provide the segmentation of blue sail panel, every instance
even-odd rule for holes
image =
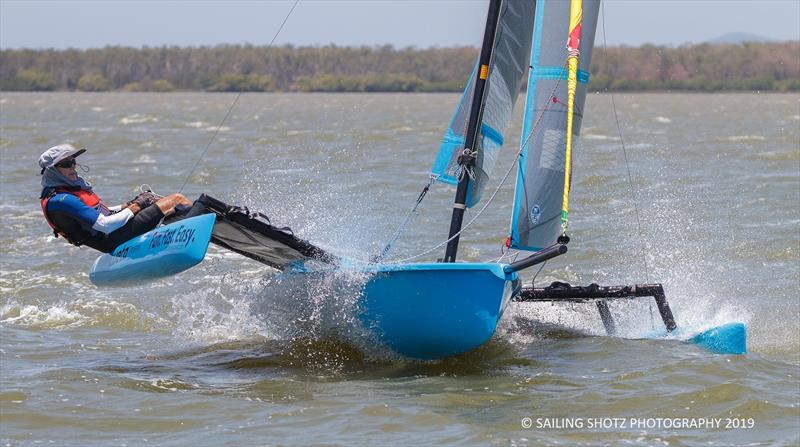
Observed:
[[[564,186],[567,107],[567,52],[565,45],[569,30],[570,2],[557,0],[537,0],[533,42],[530,55],[530,67],[523,122],[523,130],[520,143],[521,147],[510,232],[512,249],[536,251],[554,244],[561,233],[561,211]],[[578,83],[575,96],[573,126],[573,141],[577,140],[582,118],[600,0],[584,0],[579,63],[577,77]]]
[[[477,152],[477,158],[467,195],[466,207],[471,207],[478,203],[488,181],[504,141],[504,136],[525,75],[529,69],[527,64],[533,28],[534,2],[522,1],[507,1],[502,4],[489,68],[486,87],[483,98],[476,147],[470,148]],[[462,151],[468,143],[465,139],[471,105],[473,101],[474,83],[478,68],[476,64],[449,126],[446,131],[433,167],[431,175],[438,180],[453,185],[457,184],[460,170],[457,160]]]
[[[469,78],[468,83],[456,108],[453,116],[446,130],[436,158],[431,171],[431,176],[444,183],[455,185],[458,183],[458,168],[457,159],[460,151],[464,146],[467,123],[469,116],[469,108],[472,101],[474,89],[474,81],[479,66],[476,64]]]

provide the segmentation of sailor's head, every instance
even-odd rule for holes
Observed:
[[[61,144],[50,148],[41,155],[38,162],[41,168],[41,173],[44,174],[45,170],[49,168],[56,170],[71,181],[76,181],[78,178],[76,167],[76,158],[87,150],[85,149],[78,149],[70,144]]]

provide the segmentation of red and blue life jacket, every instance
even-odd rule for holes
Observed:
[[[70,228],[68,228],[58,224],[54,221],[63,219],[54,219],[49,214],[47,210],[47,205],[50,199],[56,195],[61,193],[65,193],[73,195],[90,207],[94,208],[103,207],[100,197],[92,191],[74,188],[64,187],[55,187],[52,192],[41,200],[41,205],[44,216],[48,224],[53,229],[54,237],[62,236],[73,245],[80,246],[88,239],[97,236],[97,232],[84,228],[84,225],[64,225]],[[72,219],[77,222],[77,219]]]

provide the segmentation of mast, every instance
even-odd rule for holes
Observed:
[[[463,152],[459,159],[462,174],[457,187],[448,239],[452,238],[447,245],[444,262],[455,262],[458,246],[459,236],[454,236],[461,230],[470,180],[468,172],[475,164],[476,158],[472,151],[477,147],[478,129],[482,113],[482,107],[484,100],[484,95],[489,69],[502,0],[490,0],[485,29],[479,60],[479,67],[475,81],[473,99],[471,106]]]

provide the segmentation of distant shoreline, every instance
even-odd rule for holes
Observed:
[[[112,47],[84,50],[20,49],[0,50],[0,91],[77,91],[92,92],[115,91],[160,92],[184,91],[231,92],[461,92],[477,56],[477,49],[470,47],[416,49],[412,48],[396,49],[392,46],[370,47],[260,47],[245,45],[223,45],[214,47]],[[800,40],[779,43],[701,44],[676,47],[656,46],[596,48],[593,55],[589,91],[656,92],[800,91]]]

